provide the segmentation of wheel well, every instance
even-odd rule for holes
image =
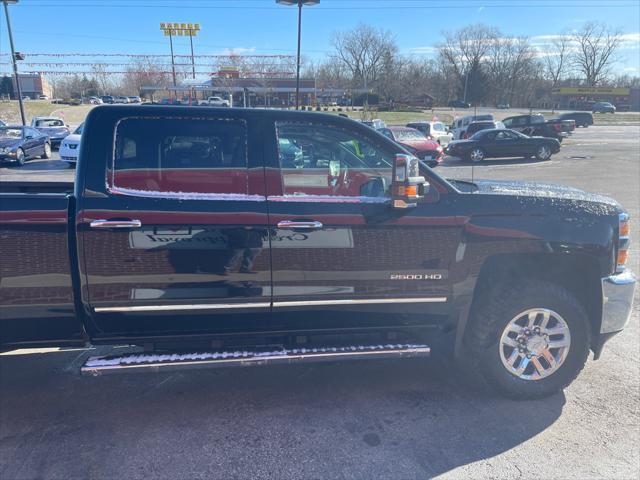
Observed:
[[[560,286],[571,292],[585,309],[589,318],[592,330],[592,338],[597,340],[600,329],[602,308],[602,296],[600,278],[600,272],[597,262],[592,258],[584,255],[538,254],[530,255],[508,254],[492,256],[482,266],[474,291],[473,300],[471,308],[475,308],[478,302],[490,295],[496,290],[521,278],[534,279],[549,282]]]

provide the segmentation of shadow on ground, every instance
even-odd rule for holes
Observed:
[[[126,374],[94,378],[81,377],[75,372],[87,353],[71,351],[42,354],[0,356],[0,478],[282,478],[428,478],[479,460],[492,457],[521,444],[546,429],[560,416],[565,401],[563,394],[535,402],[513,402],[498,397],[481,387],[469,385],[454,369],[439,362],[414,360],[205,370],[155,374]]]

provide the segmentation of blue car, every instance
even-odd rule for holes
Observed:
[[[51,157],[51,144],[48,136],[29,126],[2,126],[0,129],[0,162],[9,162],[20,166],[24,165],[25,161],[37,157],[47,159]]]

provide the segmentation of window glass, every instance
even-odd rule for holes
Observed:
[[[425,140],[425,135],[421,132],[415,129],[398,129],[393,131],[395,137],[398,141],[411,140]]]
[[[445,131],[445,127],[443,123],[439,122],[437,122],[433,124],[433,129],[437,131]]]
[[[220,120],[204,120],[133,118],[122,121],[117,128],[112,177],[112,186],[121,190],[174,193],[235,194],[248,194],[246,127],[242,121]]]
[[[387,149],[356,133],[333,126],[316,124],[280,122],[276,124],[283,189],[284,195],[315,195],[385,197],[390,186],[392,161],[396,152]]]
[[[531,117],[531,123],[534,124],[540,123],[544,123],[544,117],[540,115],[535,115]]]

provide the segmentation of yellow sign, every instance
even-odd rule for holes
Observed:
[[[164,31],[165,36],[175,35],[180,36],[196,36],[200,30],[200,24],[185,23],[160,22],[160,29]]]
[[[630,88],[601,87],[561,87],[552,89],[552,94],[559,95],[605,95],[628,96],[630,92]]]

